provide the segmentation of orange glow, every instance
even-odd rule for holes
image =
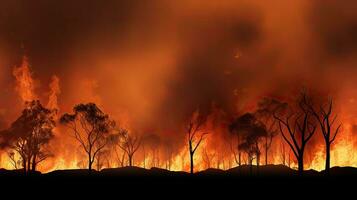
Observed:
[[[34,90],[35,90],[35,83],[32,77],[29,64],[28,59],[25,55],[22,60],[22,63],[20,67],[15,67],[13,71],[13,75],[15,76],[16,80],[16,90],[19,94],[23,102],[30,101],[36,99],[37,97]]]
[[[38,99],[48,108],[57,110],[54,138],[48,143],[48,149],[54,154],[38,165],[38,170],[45,172],[61,169],[73,169],[86,168],[87,156],[66,127],[58,122],[60,116],[71,111],[76,104],[93,102],[114,120],[118,126],[142,138],[149,135],[156,135],[161,139],[154,145],[142,145],[134,155],[134,165],[147,168],[156,167],[165,168],[175,171],[190,171],[190,161],[186,131],[187,121],[194,110],[201,109],[207,118],[204,128],[208,133],[194,155],[194,171],[204,170],[208,165],[204,157],[211,154],[210,167],[226,170],[237,166],[231,135],[228,127],[233,118],[256,109],[258,101],[263,97],[278,97],[290,104],[298,88],[307,87],[332,97],[335,103],[334,112],[337,116],[337,121],[343,125],[341,130],[331,147],[331,166],[348,166],[357,167],[357,67],[357,43],[351,27],[356,27],[357,3],[345,4],[327,0],[321,6],[320,1],[300,0],[273,0],[268,3],[261,0],[209,0],[204,3],[196,0],[184,0],[178,1],[156,0],[152,3],[122,5],[120,1],[109,0],[107,4],[84,6],[80,3],[58,6],[54,16],[47,16],[53,8],[25,2],[17,9],[17,3],[11,3],[16,9],[6,11],[6,19],[0,19],[3,28],[0,32],[0,85],[1,89],[0,110],[0,131],[7,128],[20,114],[24,102]],[[305,151],[305,169],[325,170],[325,144],[318,130]],[[289,147],[278,133],[273,140],[268,156],[269,164],[282,164],[282,153],[292,169],[297,167],[297,162]],[[108,147],[99,169],[122,166],[121,160],[123,151],[117,147]],[[13,169],[6,147],[0,150],[0,168]],[[261,146],[260,166],[265,164],[265,149]],[[242,164],[247,164],[247,155],[241,151]],[[20,48],[20,41],[27,48],[26,57]],[[92,168],[97,169],[96,162]],[[20,103],[13,100],[20,99]]]

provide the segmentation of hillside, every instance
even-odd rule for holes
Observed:
[[[179,171],[171,171],[164,169],[158,168],[144,169],[146,168],[136,167],[108,168],[100,171],[93,170],[90,175],[87,169],[79,169],[57,170],[47,173],[35,172],[30,175],[34,177],[70,177],[74,178],[79,177],[127,177],[140,177],[144,178],[151,177],[161,177],[165,178],[182,177],[182,178],[189,177],[221,177],[225,178],[244,177],[250,177],[255,178],[259,177],[263,178],[265,177],[269,178],[288,177],[299,177],[299,176],[296,170],[289,168],[283,165],[273,165],[261,166],[258,168],[255,166],[251,167],[247,165],[244,165],[226,170],[212,168],[197,172],[191,175],[187,172]],[[342,177],[346,176],[353,177],[357,176],[357,168],[351,167],[332,167],[330,170],[330,177]],[[12,170],[0,169],[0,177],[24,177],[22,170]],[[304,177],[325,177],[324,171],[319,172],[314,170],[306,170],[304,173]]]

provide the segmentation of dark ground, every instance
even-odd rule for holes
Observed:
[[[315,196],[319,199],[325,196],[331,198],[331,195],[336,193],[339,199],[356,199],[357,189],[357,168],[347,167],[332,167],[329,177],[323,172],[318,172],[313,170],[305,171],[304,176],[299,176],[296,171],[284,166],[279,166],[269,165],[267,166],[261,166],[258,171],[254,166],[252,175],[249,166],[243,166],[224,171],[216,169],[209,169],[191,175],[185,172],[174,172],[156,168],[149,169],[145,169],[137,167],[128,167],[112,169],[104,169],[99,172],[95,171],[89,174],[87,170],[59,170],[44,174],[38,173],[25,176],[19,171],[13,171],[0,169],[0,182],[4,191],[18,191],[18,187],[23,191],[54,191],[50,193],[65,197],[73,192],[80,197],[98,195],[102,196],[123,195],[121,194],[136,196],[145,195],[152,197],[171,199],[171,197],[186,197],[187,192],[198,197],[206,196],[211,197],[215,196],[221,199],[225,196],[250,196],[255,198],[260,197],[270,197],[286,199],[308,196],[309,197]],[[171,194],[165,197],[165,193]],[[288,196],[284,196],[286,192]]]

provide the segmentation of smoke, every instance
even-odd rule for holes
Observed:
[[[357,40],[355,36],[357,32],[357,15],[355,11],[357,7],[357,3],[355,1],[349,0],[342,2],[335,1],[331,0],[326,1],[316,0],[312,5],[313,12],[310,13],[312,29],[315,38],[321,47],[321,53],[325,56],[331,58],[328,60],[334,59],[338,59],[345,58],[352,55],[356,54],[357,46]]]

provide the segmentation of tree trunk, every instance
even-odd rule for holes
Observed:
[[[256,158],[257,156],[257,167],[256,174],[259,175],[259,171],[260,161],[260,153],[257,153]]]
[[[265,165],[268,165],[268,140],[266,136],[265,152]]]
[[[27,170],[26,169],[26,159],[23,158],[25,157],[22,157],[23,161],[22,160],[23,165],[22,163],[23,167],[24,173],[26,175]]]
[[[250,168],[250,175],[253,175],[253,160],[250,154],[248,157],[249,162],[248,160]]]
[[[241,166],[241,152],[239,152],[238,155],[238,165]]]
[[[89,157],[88,162],[88,169],[90,173],[92,170],[92,164],[91,159],[92,161],[91,154],[88,154],[88,159]]]
[[[190,173],[193,174],[194,166],[194,162],[193,157],[194,153],[192,147],[192,141],[189,141],[189,147],[190,161]]]
[[[37,156],[35,153],[32,160],[32,171],[36,171],[36,160]]]
[[[330,145],[329,141],[326,141],[326,158],[325,169],[325,173],[328,174],[329,174],[330,170]]]
[[[129,155],[129,166],[132,167],[132,155]]]
[[[194,154],[190,152],[190,173],[193,174],[194,166],[193,155]]]
[[[298,158],[298,171],[299,175],[302,175],[303,173],[304,168],[303,163],[304,165],[303,159],[303,155],[299,155],[301,156]]]
[[[30,172],[31,170],[31,158],[30,156],[27,160],[27,172]]]

